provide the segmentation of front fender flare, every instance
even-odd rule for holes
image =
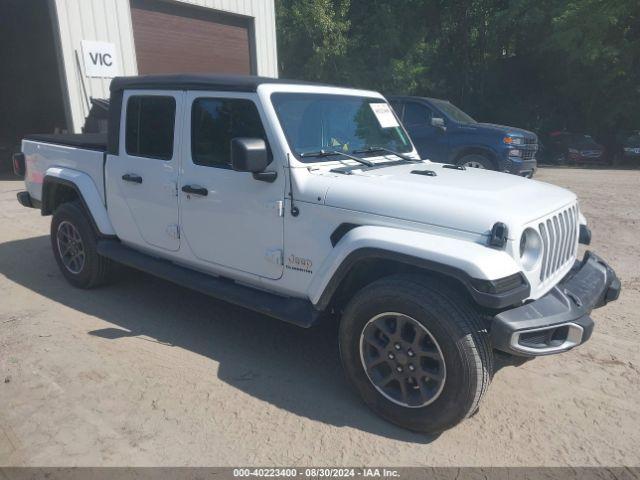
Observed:
[[[482,292],[475,287],[476,281],[501,279],[521,272],[520,268],[511,256],[504,251],[490,248],[480,243],[423,232],[400,230],[394,228],[374,226],[361,226],[351,230],[341,238],[332,252],[321,265],[309,287],[308,295],[312,303],[320,310],[325,309],[342,281],[357,262],[366,258],[376,258],[393,260],[449,276],[461,282],[478,304],[491,308],[500,308],[511,305],[527,298],[530,293],[530,287],[525,278],[522,287],[504,294],[498,294]]]
[[[108,236],[115,236],[116,234],[110,221],[106,207],[92,178],[88,174],[73,169],[57,167],[50,167],[45,173],[43,182],[42,203],[42,212],[44,216],[52,213],[52,207],[49,203],[49,196],[48,192],[51,187],[57,184],[64,185],[73,188],[77,192],[80,199],[91,218],[96,229],[101,235]]]

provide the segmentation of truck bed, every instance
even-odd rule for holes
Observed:
[[[25,156],[26,169],[25,182],[30,196],[37,201],[42,201],[42,189],[44,180],[47,175],[59,175],[58,171],[63,168],[67,174],[89,176],[104,203],[104,161],[106,154],[106,136],[101,134],[61,134],[59,135],[30,135],[24,138],[22,145],[22,151]]]
[[[27,140],[36,142],[53,144],[65,146],[81,148],[87,150],[93,150],[103,152],[107,150],[107,134],[95,133],[89,133],[87,134],[33,134],[25,136],[23,140]]]

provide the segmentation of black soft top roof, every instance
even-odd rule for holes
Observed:
[[[201,90],[247,92],[256,92],[259,85],[264,84],[281,84],[312,85],[321,86],[322,84],[293,80],[277,79],[265,77],[236,75],[194,74],[174,74],[170,75],[149,75],[126,77],[117,77],[112,80],[110,87],[111,93],[109,111],[107,153],[117,155],[119,150],[119,144],[120,116],[122,108],[124,89],[171,90]]]
[[[150,89],[173,90],[207,90],[230,91],[255,92],[260,84],[270,84],[321,85],[321,84],[296,80],[277,79],[267,77],[236,75],[190,74],[175,74],[173,75],[149,75],[126,77],[115,77],[111,83],[110,89],[112,93],[121,91],[125,89]]]

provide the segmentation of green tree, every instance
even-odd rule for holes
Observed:
[[[284,75],[294,78],[301,78],[319,81],[332,81],[339,76],[339,64],[342,57],[346,55],[350,22],[347,17],[349,0],[277,0],[276,7],[280,68]]]
[[[422,95],[449,99],[480,120],[514,125],[541,131],[563,128],[608,136],[618,129],[640,128],[640,2],[633,0],[277,0],[281,76],[375,89],[386,93]]]

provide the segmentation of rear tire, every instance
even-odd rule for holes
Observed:
[[[54,212],[51,225],[51,242],[55,258],[62,273],[68,282],[76,287],[86,289],[97,287],[109,281],[114,264],[108,259],[99,255],[97,251],[97,236],[85,210],[80,202],[75,201],[61,204]]]
[[[434,434],[452,427],[475,412],[491,380],[493,372],[493,359],[487,332],[482,326],[479,316],[465,298],[440,283],[419,275],[402,274],[383,278],[360,290],[347,306],[341,320],[339,337],[341,357],[346,375],[367,405],[376,413],[393,423],[409,430]],[[394,379],[387,381],[391,374],[395,375]],[[416,350],[417,342],[422,346]],[[398,334],[398,325],[402,331]]]
[[[491,160],[485,156],[480,154],[471,154],[461,157],[458,161],[458,165],[463,166],[467,168],[475,168],[491,170],[495,170],[495,166]]]

